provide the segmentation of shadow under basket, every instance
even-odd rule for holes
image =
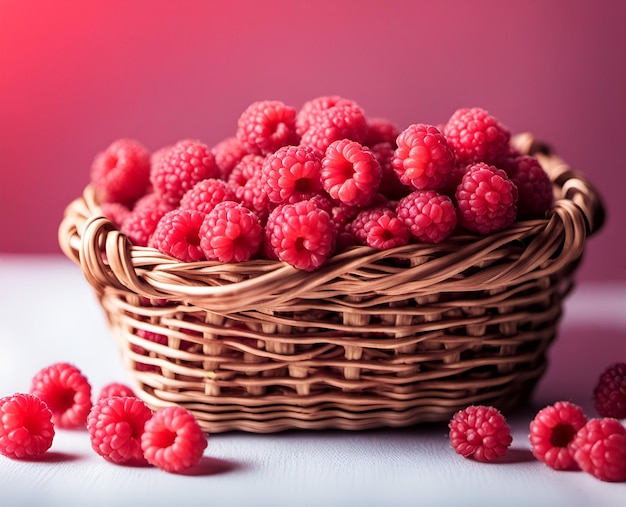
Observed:
[[[571,290],[587,237],[602,226],[605,208],[592,184],[528,134],[519,134],[513,140],[519,150],[536,156],[554,183],[555,207],[545,219],[515,222],[509,229],[486,236],[458,235],[438,245],[412,244],[384,251],[357,246],[332,258],[316,272],[302,272],[278,261],[256,260],[235,264],[212,262],[183,263],[149,248],[134,246],[100,211],[91,186],[68,207],[58,231],[62,252],[79,265],[98,298],[138,395],[154,410],[175,403],[192,411],[205,431],[214,433],[237,430],[261,433],[295,429],[359,429],[406,426],[426,422],[446,421],[458,410],[472,404],[490,404],[506,411],[526,402],[545,370],[547,351],[556,336],[564,299]]]

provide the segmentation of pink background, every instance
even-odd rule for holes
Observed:
[[[65,206],[80,193],[88,181],[90,164],[95,154],[119,137],[134,137],[153,150],[186,137],[198,138],[211,145],[234,133],[238,116],[253,100],[278,99],[296,107],[318,95],[337,94],[356,100],[370,116],[385,116],[403,128],[413,122],[442,123],[458,107],[483,106],[515,132],[530,131],[551,144],[562,157],[596,183],[606,202],[609,220],[603,230],[589,241],[579,280],[626,280],[624,140],[626,119],[626,3],[617,1],[573,2],[566,0],[483,1],[353,0],[288,1],[62,0],[0,0],[0,253],[59,253],[56,233]]]

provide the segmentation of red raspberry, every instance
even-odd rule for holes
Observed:
[[[0,454],[13,459],[19,459],[36,457],[44,453],[51,447],[55,433],[51,412],[45,403],[39,397],[24,393],[17,393],[11,396],[0,398]]]
[[[307,198],[311,194],[319,192],[322,188],[322,184],[320,176],[321,170],[321,158],[316,150],[307,146],[284,146],[266,157],[262,167],[262,185],[270,201],[278,204],[290,201],[293,202]]]
[[[347,100],[340,96],[334,95],[329,96],[320,96],[305,102],[297,113],[296,118],[296,130],[301,137],[309,128],[312,122],[314,123],[321,112],[334,106],[338,103]]]
[[[552,183],[548,175],[535,157],[529,156],[518,156],[507,161],[505,169],[513,183],[517,186],[519,196],[517,205],[518,209],[517,218],[522,219],[543,218],[548,210],[552,209],[554,202],[554,197]]]
[[[228,184],[234,188],[245,185],[248,180],[262,172],[262,168],[265,160],[264,156],[253,154],[248,154],[243,157],[235,166],[232,170],[227,180]]]
[[[232,187],[222,179],[211,178],[200,181],[185,193],[181,199],[179,206],[181,209],[195,210],[207,213],[213,209],[216,204],[225,201],[231,201],[235,199],[235,193]]]
[[[150,246],[157,249],[162,253],[173,257],[184,262],[192,262],[204,260],[204,255],[200,246],[200,238],[199,233],[205,214],[201,212],[193,210],[187,210],[176,208],[163,216],[157,225],[150,241]]]
[[[212,152],[215,158],[216,163],[219,169],[220,178],[226,180],[227,180],[232,170],[235,166],[248,152],[237,138],[236,136],[232,136],[223,140],[212,148]]]
[[[478,163],[469,167],[464,174],[456,192],[457,207],[460,213],[459,218],[460,224],[468,230],[482,235],[504,229],[512,224],[516,220],[518,193],[517,187],[510,180],[505,171],[483,163]]]
[[[374,208],[364,210],[360,212],[348,227],[348,232],[352,233],[359,243],[381,250],[385,250],[404,245],[408,243],[410,237],[410,233],[408,229],[390,208]]]
[[[322,167],[321,176],[323,187],[333,199],[349,205],[362,206],[369,204],[378,190],[382,176],[382,169],[370,149],[357,142],[346,139],[333,142],[329,145],[322,160]]]
[[[87,427],[92,449],[108,461],[115,463],[144,462],[143,452],[141,446],[141,440],[145,424],[152,416],[152,410],[141,400],[134,396],[113,396],[103,398],[96,402],[90,412],[87,421]]]
[[[37,372],[33,378],[30,393],[40,398],[48,407],[52,413],[52,423],[61,428],[76,428],[84,426],[89,412],[92,406],[91,395],[91,386],[86,378],[78,368],[68,363],[60,362],[46,367]]]
[[[145,204],[140,207],[132,210],[120,226],[120,231],[127,236],[134,245],[147,247],[154,232],[161,218],[169,211],[165,206],[157,206],[149,207]]]
[[[388,119],[375,117],[367,120],[368,129],[363,144],[369,147],[373,147],[377,144],[384,143],[388,143],[395,148],[396,146],[396,140],[400,133],[400,129]]]
[[[271,204],[268,195],[264,190],[261,173],[257,173],[250,178],[243,186],[237,186],[233,187],[235,192],[235,199],[256,214],[261,222],[265,222],[270,211]]]
[[[512,441],[509,427],[504,417],[496,408],[488,406],[470,406],[455,413],[449,424],[450,431],[449,436],[451,445],[457,453],[467,458],[472,458],[477,461],[486,462],[493,461],[500,457],[505,455]]]
[[[313,147],[323,154],[333,142],[344,139],[348,139],[362,144],[367,134],[367,121],[364,111],[354,102],[343,98],[327,109],[320,110],[317,114],[309,116],[309,127],[302,135],[300,144]]]
[[[602,481],[613,482],[626,482],[626,429],[617,419],[611,418],[591,419],[579,430],[570,445],[574,458],[581,469]]]
[[[599,378],[593,392],[594,403],[596,410],[601,417],[608,417],[622,419],[626,418],[626,363],[614,363],[606,368]]]
[[[257,252],[261,244],[263,236],[261,224],[256,214],[252,211],[240,204],[232,201],[225,201],[217,204],[205,217],[200,230],[200,245],[207,259],[220,261],[224,263],[241,262],[248,260]]]
[[[399,199],[405,196],[411,191],[409,187],[403,184],[400,180],[392,165],[392,161],[395,154],[395,149],[393,145],[387,142],[383,142],[374,145],[370,148],[374,156],[381,166],[381,181],[378,189],[379,193],[384,195],[391,199]]]
[[[491,165],[499,165],[507,154],[511,135],[508,129],[500,123],[486,111],[480,108],[461,108],[452,114],[444,128],[444,133],[457,158],[460,162],[468,164],[482,162]]]
[[[544,408],[538,412],[530,424],[530,440],[532,453],[539,461],[556,470],[576,470],[578,467],[569,449],[569,445],[575,436],[578,430],[586,424],[587,420],[581,407],[567,401],[560,401]]]
[[[449,237],[455,229],[457,222],[457,215],[455,206],[450,198],[433,190],[418,190],[399,200],[396,209],[397,217],[407,226],[411,233],[419,242],[428,243],[440,243]]]
[[[150,177],[154,190],[161,196],[163,200],[172,205],[177,206],[184,193],[200,181],[209,178],[219,178],[219,170],[212,152],[207,146],[199,141],[189,139],[180,141],[163,153],[156,164],[152,168]]]
[[[439,190],[445,185],[448,175],[452,172],[455,162],[454,154],[444,135],[437,127],[423,124],[413,124],[398,135],[397,140],[397,146],[392,162],[394,168],[401,182],[410,187],[417,189],[428,189]]]
[[[105,385],[101,390],[98,396],[97,401],[102,400],[100,399],[116,396],[120,397],[121,396],[127,397],[128,396],[135,396],[133,389],[126,385],[121,383],[116,382],[112,382]]]
[[[137,141],[129,139],[119,139],[111,144],[107,149],[96,156],[91,167],[91,180],[100,203],[111,202],[118,202],[130,207],[134,201],[144,194],[149,184],[150,168],[150,155],[147,149]]]
[[[296,110],[280,101],[267,101],[253,102],[239,117],[236,135],[242,146],[249,152],[264,155],[275,151],[282,146],[299,144],[300,138],[296,131]]]
[[[100,209],[103,216],[107,218],[118,228],[120,227],[123,222],[131,212],[131,211],[127,206],[120,203],[112,202],[106,202],[101,204],[100,205]]]
[[[166,211],[170,211],[176,207],[163,200],[161,196],[157,192],[152,191],[139,198],[132,209],[132,211],[136,211],[147,208],[155,208],[155,207],[164,209]]]
[[[336,231],[329,213],[310,199],[296,203],[279,205],[270,213],[266,227],[267,245],[278,259],[304,271],[312,271],[320,267],[333,252]]]
[[[199,463],[208,444],[207,438],[193,414],[181,406],[170,406],[159,410],[146,422],[141,439],[141,446],[145,458],[152,464],[168,472],[175,473],[183,472]]]

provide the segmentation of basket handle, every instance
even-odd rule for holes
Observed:
[[[557,192],[561,197],[574,203],[580,210],[585,220],[587,235],[592,235],[601,229],[606,219],[605,206],[598,190],[587,178],[577,171],[573,170],[567,163],[553,152],[552,148],[546,143],[536,140],[532,134],[525,133],[514,136],[513,144],[523,153],[536,157],[549,175],[553,183],[557,188]]]

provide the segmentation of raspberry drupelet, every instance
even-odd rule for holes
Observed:
[[[597,382],[593,392],[594,405],[598,413],[602,417],[610,417],[620,419],[626,418],[626,363],[619,362],[609,365],[602,373]]]
[[[397,217],[392,209],[384,208],[374,208],[361,211],[349,225],[347,229],[356,239],[360,244],[365,245],[381,250],[386,250],[394,247],[406,245],[410,237],[410,233],[404,222]]]
[[[517,187],[519,196],[517,206],[518,208],[517,219],[524,219],[543,218],[548,210],[552,209],[554,202],[554,197],[552,183],[548,175],[535,157],[523,155],[507,160],[504,169],[508,173],[511,180]]]
[[[64,362],[58,362],[43,368],[34,375],[29,393],[36,396],[46,403],[52,414],[52,421],[58,428],[78,428],[84,426],[89,412],[92,406],[91,395],[91,385],[83,373],[74,365]]]
[[[577,433],[570,445],[571,451],[577,463],[581,469],[602,481],[611,482],[626,482],[626,429],[616,418],[604,418],[600,419],[590,419]]]
[[[483,163],[479,163],[469,166],[466,170],[456,191],[456,200],[459,213],[459,223],[469,231],[484,235],[507,228],[516,220],[517,211],[518,190],[505,171]]]
[[[510,428],[501,412],[494,407],[478,405],[472,405],[455,413],[449,424],[449,437],[451,445],[458,454],[481,462],[488,462],[493,461],[505,455],[512,441]]]
[[[414,189],[423,190],[427,189],[438,190],[444,187],[449,174],[453,171],[455,164],[455,156],[444,134],[435,126],[423,124],[413,124],[399,134],[396,141],[397,145],[392,161],[392,165],[402,183]]]
[[[538,412],[530,424],[530,434],[531,452],[539,461],[556,470],[577,470],[578,466],[575,461],[569,447],[578,430],[586,424],[587,420],[581,407],[568,401],[560,401],[546,407]]]
[[[134,202],[146,192],[150,181],[150,155],[147,149],[139,142],[131,139],[120,139],[115,141],[105,150],[96,156],[91,166],[91,180],[100,204],[111,202],[116,202],[131,207]]]
[[[133,209],[125,219],[120,226],[120,231],[127,236],[134,245],[147,247],[151,238],[160,220],[168,211],[167,207],[152,206],[154,207],[143,206],[136,209]]]
[[[334,199],[342,203],[353,206],[367,206],[376,194],[382,178],[382,169],[370,149],[357,142],[345,138],[329,145],[322,160],[322,166],[321,177],[324,190]]]
[[[141,439],[141,446],[145,459],[150,463],[170,473],[182,473],[199,463],[208,444],[207,437],[202,430],[199,424],[191,412],[180,406],[170,406],[159,410],[146,422]]]
[[[98,395],[96,401],[106,398],[114,396],[135,396],[133,389],[125,384],[118,382],[111,382],[103,386]]]
[[[224,201],[216,205],[213,210],[208,213],[204,219],[200,231],[200,245],[207,259],[220,261],[224,263],[241,262],[248,260],[259,250],[263,237],[263,233],[260,221],[255,213],[242,205],[233,201]]]
[[[277,204],[302,200],[313,194],[318,193],[323,188],[320,175],[322,166],[320,156],[316,149],[306,146],[284,146],[265,158],[262,168],[262,185],[270,201]]]
[[[141,438],[146,423],[152,416],[152,410],[141,400],[134,396],[108,396],[97,401],[92,408],[88,416],[87,425],[91,446],[94,451],[108,461],[119,464],[133,462],[138,463],[145,462],[141,445]]]
[[[220,172],[213,154],[207,145],[197,140],[187,139],[178,142],[173,146],[165,151],[151,169],[150,178],[154,191],[166,202],[174,206],[178,206],[183,195],[197,183],[208,178],[219,178]]]
[[[265,231],[266,248],[271,249],[271,256],[285,262],[298,269],[306,271],[312,271],[322,266],[328,257],[334,252],[336,229],[329,213],[312,200],[306,200],[291,204],[282,204],[273,209],[269,216]]]
[[[219,203],[225,201],[231,201],[235,199],[235,193],[232,187],[226,181],[215,178],[209,178],[199,182],[186,192],[181,199],[179,206],[181,209],[196,210],[205,213],[209,212]]]
[[[276,100],[256,101],[249,105],[239,118],[236,136],[240,143],[248,152],[263,155],[269,154],[286,145],[298,145],[300,137],[296,130],[296,109]]]
[[[55,435],[55,431],[52,419],[52,414],[47,405],[37,396],[25,393],[17,393],[13,395],[0,398],[0,454],[13,459],[25,459],[39,456],[46,452],[51,446]]]
[[[247,154],[233,168],[227,180],[228,184],[233,188],[245,185],[248,180],[255,176],[257,176],[262,172],[262,168],[265,160],[265,156],[253,154]]]
[[[184,262],[192,262],[204,260],[204,254],[200,246],[200,238],[199,233],[205,214],[199,211],[176,208],[164,215],[158,223],[151,238],[149,246],[157,249],[162,253],[173,257]]]
[[[481,162],[491,165],[500,165],[509,152],[510,131],[487,111],[481,108],[476,107],[472,108],[460,108],[453,113],[444,127],[443,131],[458,160],[466,164]]]
[[[408,228],[412,236],[422,243],[439,243],[445,240],[454,232],[457,222],[457,212],[453,202],[449,197],[432,190],[417,190],[397,201],[396,214]]]

